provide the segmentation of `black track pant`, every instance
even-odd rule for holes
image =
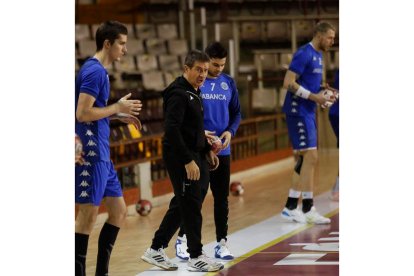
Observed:
[[[166,150],[163,154],[164,161],[174,190],[174,196],[170,202],[169,208],[155,234],[151,247],[156,250],[162,247],[166,248],[169,242],[179,227],[182,220],[187,237],[188,252],[191,258],[196,258],[202,254],[201,234],[202,220],[201,210],[202,200],[202,187],[209,184],[201,184],[208,182],[208,176],[209,178],[207,163],[204,156],[199,153],[195,153],[195,160],[200,169],[200,181],[187,181],[185,168],[183,164],[177,161],[177,157]]]
[[[219,167],[215,170],[209,172],[210,178],[210,186],[214,199],[214,215],[216,230],[216,239],[218,243],[222,239],[226,239],[228,232],[228,216],[229,212],[228,203],[229,190],[230,174],[230,154],[225,156],[219,156]],[[208,182],[204,184],[202,190],[202,194],[203,202],[208,190]],[[183,236],[186,232],[182,226],[178,235]]]

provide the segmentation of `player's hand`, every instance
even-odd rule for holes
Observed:
[[[140,100],[129,100],[132,94],[130,93],[118,100],[117,104],[118,106],[118,112],[116,113],[124,113],[134,115],[136,116],[139,115],[139,112],[142,108],[142,104]]]
[[[213,151],[210,151],[206,154],[206,158],[209,165],[209,170],[212,171],[216,170],[218,168],[219,164],[219,159],[216,154],[215,155]]]
[[[339,99],[339,91],[336,89],[332,87],[331,88],[327,82],[326,84],[326,88],[334,92],[334,95],[336,99]]]
[[[132,115],[124,113],[116,113],[113,117],[113,119],[117,119],[121,121],[122,122],[129,124],[133,124],[137,130],[141,130],[142,129],[142,125],[139,119],[136,117]]]
[[[309,97],[309,99],[313,101],[322,106],[323,105],[329,100],[325,98],[323,94],[325,89],[323,89],[316,94],[311,93]]]
[[[205,130],[205,135],[209,144],[211,145],[211,143],[212,145],[211,140],[214,140],[215,136],[215,131],[213,131]]]
[[[185,165],[185,169],[187,174],[187,178],[190,180],[199,180],[200,178],[200,171],[198,166],[193,159],[192,161]]]
[[[223,146],[222,150],[226,149],[229,145],[232,137],[231,133],[228,131],[224,131],[219,138],[222,140],[224,138]]]
[[[77,155],[75,153],[75,164],[83,165],[85,161],[83,157],[84,153],[83,151],[81,154]]]

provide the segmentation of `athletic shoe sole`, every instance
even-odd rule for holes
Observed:
[[[173,267],[165,266],[143,255],[142,257],[141,255],[141,259],[146,262],[150,264],[154,265],[168,271],[174,271],[178,269],[178,267]]]

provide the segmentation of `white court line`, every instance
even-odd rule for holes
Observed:
[[[279,214],[268,219],[233,233],[228,236],[229,246],[230,250],[235,256],[235,258],[242,256],[263,245],[304,226],[304,224],[293,223],[284,221]],[[178,271],[164,271],[157,267],[154,267],[146,271],[136,274],[136,276],[184,276],[205,275],[205,273],[197,273],[187,271],[187,263],[182,261],[175,257],[171,260],[178,265]],[[316,197],[315,200],[317,203],[318,212],[325,215],[339,208],[338,202],[334,202],[329,199],[330,191],[329,191]],[[202,247],[209,257],[213,256],[214,248],[216,241],[214,241]]]

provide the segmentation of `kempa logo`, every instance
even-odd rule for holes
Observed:
[[[86,162],[85,161],[83,165],[86,166],[91,166],[91,163],[87,161]]]
[[[88,156],[93,156],[91,157],[98,155],[93,151],[89,151],[87,155]]]
[[[190,100],[193,100],[194,99],[190,94]]]
[[[301,140],[305,140],[306,138],[306,136],[305,135],[301,135],[299,139]]]
[[[96,146],[97,145],[93,140],[89,140],[87,144],[87,146]]]
[[[305,133],[305,130],[301,128],[300,128],[298,132],[299,133]]]
[[[88,193],[86,191],[82,191],[79,197],[84,198],[89,197]]]
[[[87,181],[83,180],[79,185],[79,186],[84,187],[88,187],[89,185]]]
[[[94,135],[92,131],[91,130],[87,130],[86,133],[87,136],[93,136]]]
[[[298,122],[297,126],[300,127],[304,126],[305,125],[301,122]]]
[[[90,176],[90,175],[87,170],[83,170],[81,174],[79,175],[82,176]]]
[[[292,108],[291,111],[293,113],[297,113],[297,110],[294,108]]]
[[[94,124],[92,123],[94,122],[85,122],[84,124],[89,126]]]
[[[306,142],[302,141],[300,144],[300,146],[305,146],[306,144]]]
[[[297,102],[293,101],[292,101],[291,105],[293,106],[297,106],[298,105]]]

